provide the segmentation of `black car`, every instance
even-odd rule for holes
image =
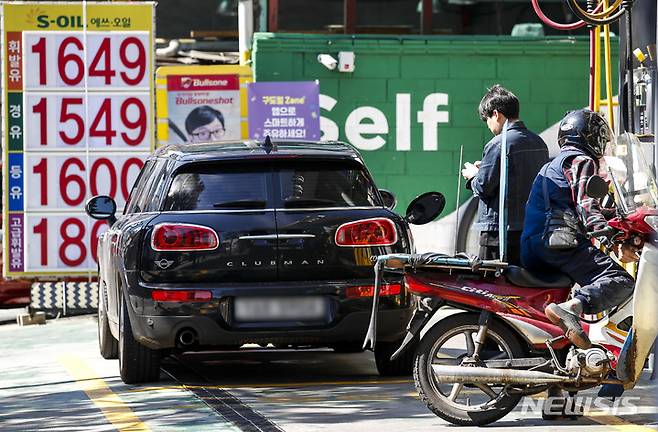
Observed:
[[[331,347],[340,352],[359,351],[368,326],[373,289],[372,256],[387,253],[408,253],[414,250],[407,220],[391,210],[396,201],[390,192],[377,189],[357,150],[344,143],[271,143],[268,138],[264,143],[240,142],[171,146],[162,148],[147,160],[134,186],[122,216],[114,217],[116,206],[111,197],[96,196],[87,203],[87,214],[97,219],[109,219],[110,229],[99,238],[99,345],[103,358],[120,358],[120,374],[126,384],[158,380],[161,357],[175,351],[234,348],[246,343],[271,344],[278,347]],[[410,372],[410,357],[391,362],[389,358],[404,334],[412,303],[399,278],[385,281],[379,314],[378,345],[375,350],[378,371],[385,376]],[[411,218],[421,224],[432,219],[417,205]]]

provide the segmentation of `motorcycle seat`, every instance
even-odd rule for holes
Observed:
[[[508,266],[504,273],[508,281],[514,285],[523,287],[538,288],[564,288],[571,287],[572,283],[571,279],[567,275],[558,272],[549,274],[547,273],[536,273],[519,266]]]

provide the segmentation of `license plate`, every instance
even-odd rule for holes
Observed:
[[[265,321],[313,320],[319,320],[325,318],[326,314],[326,298],[317,296],[297,296],[295,297],[239,297],[234,299],[234,316],[236,321],[250,322]]]

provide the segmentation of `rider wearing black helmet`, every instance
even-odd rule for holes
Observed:
[[[521,247],[523,266],[533,271],[545,273],[559,271],[567,275],[579,285],[571,299],[559,304],[552,303],[544,309],[547,316],[554,324],[560,326],[570,340],[579,348],[588,348],[592,345],[577,319],[582,313],[595,314],[619,304],[633,293],[634,280],[617,262],[593,245],[586,233],[601,230],[607,226],[607,219],[615,214],[602,209],[598,199],[587,196],[586,191],[587,180],[599,172],[599,165],[612,134],[604,118],[591,110],[583,109],[568,113],[560,123],[558,135],[559,155],[543,167],[534,182],[526,207],[525,221]],[[632,245],[624,245],[621,250],[621,261],[636,260]]]

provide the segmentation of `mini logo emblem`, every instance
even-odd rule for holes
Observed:
[[[155,261],[155,263],[159,268],[164,270],[168,268],[172,265],[174,261],[169,260],[162,258],[164,259],[158,260],[160,261]]]

